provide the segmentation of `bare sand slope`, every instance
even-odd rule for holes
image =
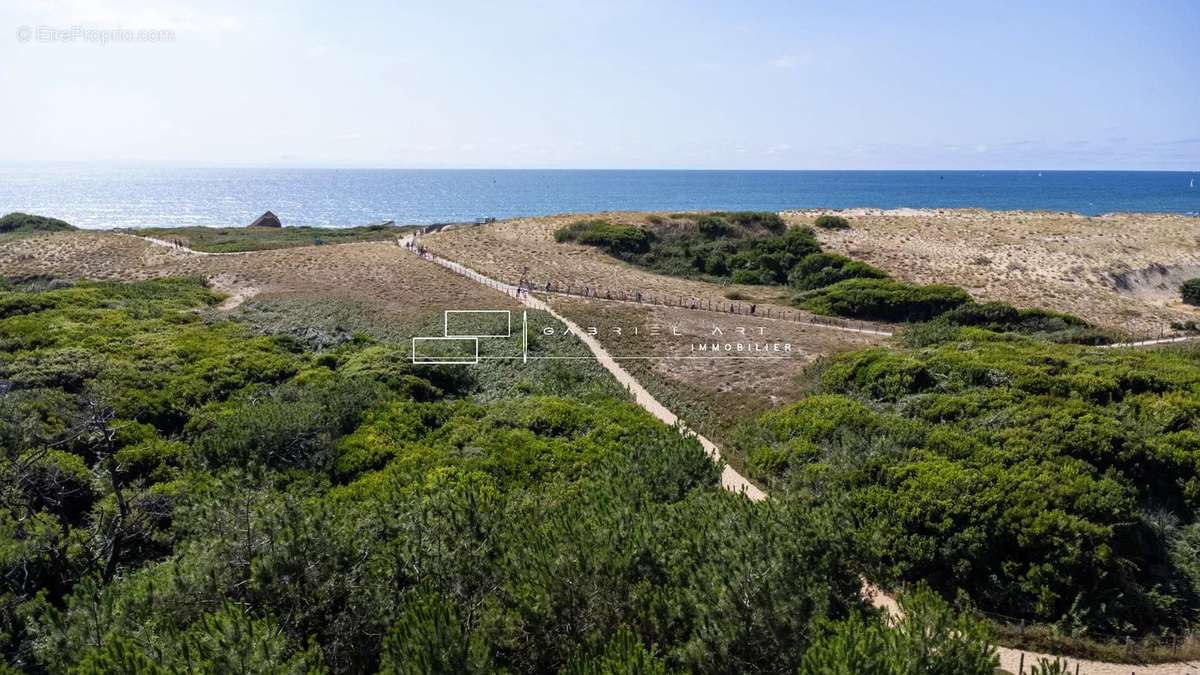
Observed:
[[[1200,218],[1165,214],[1119,214],[1091,217],[1068,213],[966,210],[855,210],[837,211],[851,222],[850,230],[817,230],[825,247],[869,262],[902,279],[924,283],[942,282],[963,286],[978,298],[1073,313],[1105,326],[1149,335],[1175,320],[1200,319],[1200,311],[1178,302],[1178,283],[1200,272]],[[782,214],[791,225],[809,224],[824,211],[789,211]]]

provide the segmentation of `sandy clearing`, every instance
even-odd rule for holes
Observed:
[[[951,283],[965,288],[979,299],[1001,301],[1023,307],[1041,307],[1075,314],[1101,325],[1149,338],[1174,321],[1200,320],[1200,310],[1177,302],[1178,284],[1193,270],[1200,270],[1200,217],[1169,214],[1114,214],[1092,217],[1069,213],[1012,211],[998,212],[973,209],[855,209],[837,212],[850,220],[850,230],[816,230],[823,247],[866,261],[902,279],[922,283]],[[781,214],[790,225],[809,225],[818,215],[832,211],[786,211]]]
[[[238,307],[261,292],[260,288],[240,282],[235,278],[225,274],[219,274],[209,278],[209,285],[214,290],[229,296],[216,306],[218,310],[228,312]]]

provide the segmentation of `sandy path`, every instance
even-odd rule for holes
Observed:
[[[707,438],[688,429],[677,416],[653,397],[638,381],[616,362],[598,341],[569,320],[557,313],[544,302],[526,293],[519,293],[517,287],[492,279],[453,261],[426,253],[423,258],[482,284],[515,297],[527,307],[547,312],[570,328],[592,352],[602,366],[633,394],[638,404],[664,423],[681,428],[684,432],[697,438],[713,461],[721,461],[719,448]],[[1200,662],[1183,662],[1146,665],[1108,663],[1069,658],[997,646],[1000,668],[1018,674],[1023,665],[1026,672],[1041,659],[1061,658],[1068,664],[1068,673],[1076,670],[1082,675],[1200,675]],[[768,495],[726,464],[723,469],[721,481],[724,488],[744,495],[754,501],[765,499]],[[900,610],[897,601],[864,580],[863,595],[871,604],[893,616],[899,615]],[[407,251],[412,239],[411,235],[401,241]],[[1150,341],[1120,346],[1139,346],[1162,341]]]
[[[1200,340],[1200,336],[1193,335],[1146,340],[1134,342],[1117,343],[1106,345],[1100,345],[1099,348],[1129,348],[1148,347],[1167,344],[1181,343]]]
[[[140,235],[135,235],[123,233],[118,233],[127,236],[139,238],[151,243],[195,256],[218,256],[241,255],[250,251],[224,252],[208,252],[196,250],[180,244],[158,238]]]

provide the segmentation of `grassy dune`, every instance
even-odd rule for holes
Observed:
[[[145,228],[120,231],[174,242],[178,241],[189,248],[206,252],[238,252],[364,241],[393,240],[403,235],[412,228],[407,227],[380,225],[372,225],[349,228],[299,227],[270,228],[263,227],[210,228],[206,227]]]

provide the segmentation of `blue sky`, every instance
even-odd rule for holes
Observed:
[[[589,1],[533,2],[259,1],[5,0],[0,6],[0,161],[145,161],[218,166],[592,168],[937,169],[1200,169],[1200,2],[906,3]],[[37,29],[172,30],[174,39],[103,44],[85,39],[43,41]]]

